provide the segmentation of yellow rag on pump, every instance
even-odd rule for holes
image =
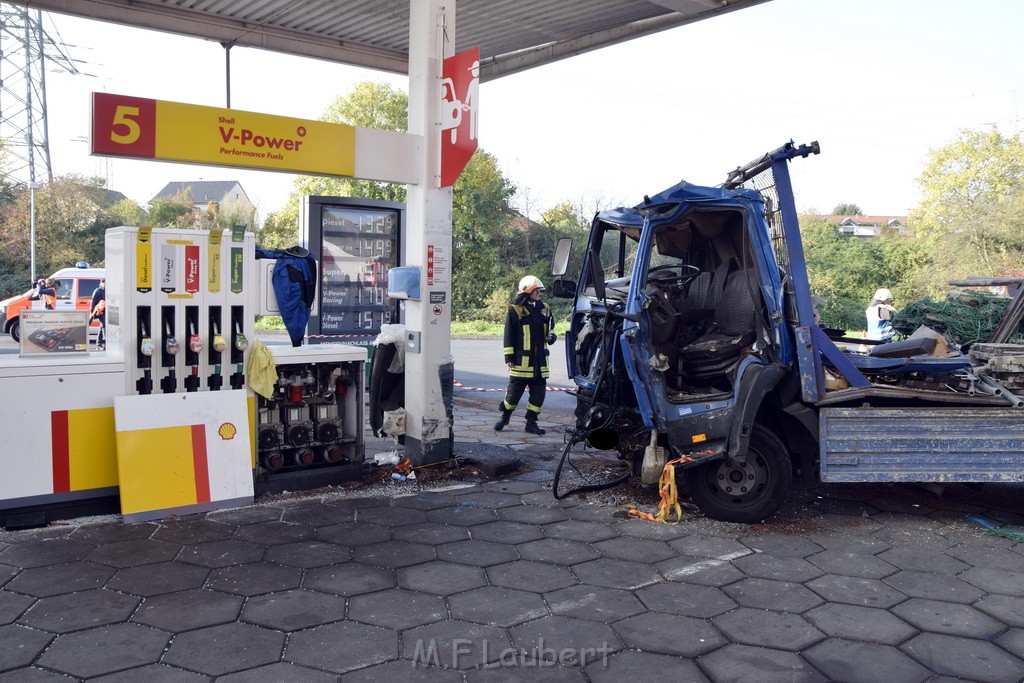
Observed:
[[[271,352],[269,348],[256,338],[250,345],[250,353],[248,373],[248,383],[254,392],[266,398],[271,398],[277,378],[276,365]]]

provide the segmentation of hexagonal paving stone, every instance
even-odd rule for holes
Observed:
[[[603,556],[612,558],[628,560],[635,560],[652,563],[675,557],[679,554],[662,541],[637,538],[633,536],[623,536],[595,543],[593,545]]]
[[[547,593],[544,597],[553,614],[610,623],[647,611],[644,605],[630,592],[621,590],[585,585],[577,585]]]
[[[255,505],[208,513],[207,519],[229,525],[245,525],[263,522],[279,521],[282,516],[281,508],[268,505]]]
[[[348,621],[316,627],[295,633],[290,636],[284,660],[319,669],[341,673],[398,658],[398,634],[390,630]]]
[[[185,545],[190,545],[227,539],[234,534],[236,527],[232,525],[220,523],[210,519],[201,518],[175,521],[163,521],[151,536],[155,539]]]
[[[245,596],[250,596],[298,587],[301,579],[301,569],[283,566],[265,562],[257,562],[215,569],[208,579],[207,587]]]
[[[351,558],[351,549],[347,546],[342,546],[317,540],[305,540],[292,543],[273,546],[268,549],[265,555],[266,561],[293,567],[310,568],[345,562]]]
[[[655,612],[647,612],[612,624],[612,628],[619,636],[626,647],[651,652],[693,658],[726,645],[728,641],[713,627],[706,620]]]
[[[270,546],[291,543],[312,538],[314,531],[309,526],[281,521],[274,521],[270,522],[262,522],[243,526],[238,529],[234,536],[236,540],[246,541],[263,546]]]
[[[159,527],[156,523],[142,522],[133,524],[125,523],[120,524],[112,523],[107,523],[83,525],[71,531],[70,537],[91,542],[97,544],[151,537]]]
[[[698,683],[708,680],[693,662],[663,655],[644,652],[628,651],[612,654],[607,661],[597,660],[586,667],[588,679],[594,683],[618,683],[629,680],[671,680]]]
[[[913,597],[964,603],[972,603],[984,595],[983,591],[972,585],[953,576],[913,571],[902,571],[884,579],[885,582],[909,597]],[[1024,574],[1020,579],[1024,582]]]
[[[355,510],[351,508],[335,506],[317,502],[283,506],[282,521],[318,527],[353,521],[355,517]]]
[[[565,539],[591,543],[617,537],[617,532],[610,524],[595,522],[582,521],[571,519],[565,521],[544,525],[543,530],[548,537]]]
[[[182,549],[180,545],[151,539],[137,539],[106,544],[95,549],[88,556],[89,561],[114,567],[123,568],[146,564],[152,564],[173,560]]]
[[[995,682],[1021,679],[1024,675],[1024,663],[992,643],[975,639],[929,633],[924,633],[912,639],[903,645],[901,649],[931,671],[938,674],[974,681],[990,681]]]
[[[746,578],[746,574],[735,568],[727,561],[681,556],[655,563],[655,567],[667,580],[709,586],[723,586]]]
[[[967,605],[913,598],[892,608],[892,612],[922,631],[987,639],[1003,631],[1006,626],[991,617]]]
[[[521,505],[521,498],[515,495],[497,492],[488,492],[481,492],[473,493],[457,498],[460,505],[469,505],[493,509],[504,508]]]
[[[740,605],[746,607],[772,609],[787,612],[801,613],[823,603],[820,597],[800,584],[755,578],[749,578],[742,581],[723,587],[723,591]]]
[[[510,631],[516,648],[527,653],[527,658],[540,662],[557,662],[564,666],[576,666],[603,659],[612,653],[622,649],[622,643],[609,626],[596,622],[560,616],[547,616],[527,623],[512,627]]]
[[[996,618],[1009,626],[1024,628],[1024,599],[1012,596],[998,595],[989,595],[974,603],[974,607]]]
[[[63,633],[117,623],[127,620],[141,601],[140,598],[105,589],[94,589],[86,591],[41,599],[19,620],[21,624],[54,633]]]
[[[547,592],[577,584],[576,578],[567,568],[543,563],[523,560],[519,560],[509,563],[488,567],[486,572],[492,584],[508,588],[540,592]]]
[[[731,561],[738,558],[752,554],[752,550],[735,540],[710,536],[692,535],[669,542],[669,546],[681,554],[696,557],[726,561]]]
[[[0,591],[0,625],[12,623],[28,609],[36,600],[32,597],[7,591]]]
[[[439,560],[473,565],[483,567],[504,563],[518,559],[519,555],[514,547],[509,545],[476,540],[468,540],[449,544],[445,544],[437,547],[437,556]]]
[[[1024,572],[1024,554],[1004,549],[985,548],[984,555],[986,568],[1017,572]],[[946,554],[970,564],[977,562],[980,548],[975,545],[962,545],[947,550]]]
[[[896,645],[915,634],[916,629],[884,609],[831,603],[815,608],[802,616],[827,635],[832,637],[883,644]]]
[[[449,596],[448,601],[452,618],[501,627],[507,627],[540,617],[548,614],[548,608],[539,594],[522,591],[488,586]]]
[[[96,544],[85,540],[66,538],[56,538],[15,544],[0,552],[0,563],[26,569],[68,563],[82,560],[95,550]]]
[[[639,590],[635,593],[648,609],[693,617],[706,618],[721,614],[737,607],[736,603],[718,588],[675,583],[660,583]]]
[[[404,631],[402,638],[404,657],[412,661],[414,666],[432,665],[455,669],[468,669],[495,662],[512,644],[505,630],[490,626],[455,620],[447,620]]]
[[[237,621],[245,599],[240,596],[204,589],[197,589],[147,598],[139,609],[132,617],[132,621],[170,631],[184,631]]]
[[[459,526],[452,526],[430,522],[398,527],[393,530],[392,537],[397,541],[410,541],[430,545],[438,545],[471,539],[470,528]]]
[[[230,539],[183,547],[177,558],[180,561],[214,568],[259,561],[263,558],[265,551],[263,547],[251,543]]]
[[[356,513],[356,521],[362,523],[370,523],[390,527],[398,527],[413,524],[425,523],[427,518],[426,512],[417,509],[405,507],[391,507],[385,503],[377,507],[359,509]]]
[[[54,637],[50,634],[17,625],[0,626],[0,672],[11,670],[29,665],[47,646]]]
[[[825,574],[822,570],[801,558],[771,555],[766,553],[755,553],[731,560],[734,566],[750,576],[760,578],[801,583]]]
[[[453,507],[458,504],[458,499],[453,496],[442,493],[429,492],[420,494],[397,496],[391,500],[392,505],[399,507],[403,507],[427,511],[449,507]]]
[[[746,608],[740,608],[712,618],[712,623],[732,642],[792,651],[799,651],[825,638],[825,634],[797,615],[779,612]]]
[[[283,633],[242,623],[230,623],[177,634],[162,661],[167,663],[208,675],[217,676],[278,661],[284,648],[285,637]]]
[[[896,547],[878,554],[879,558],[904,570],[935,573],[956,574],[969,568],[969,565],[945,554],[935,552],[931,549],[921,549],[901,547]]]
[[[472,538],[479,540],[516,545],[544,538],[544,534],[537,526],[507,521],[498,521],[471,527]]]
[[[928,677],[929,672],[912,659],[892,646],[858,642],[833,638],[813,646],[803,653],[803,657],[815,666],[832,680],[841,680],[853,683],[874,683],[878,681],[922,681]]]
[[[697,659],[700,665],[715,681],[799,681],[803,683],[822,683],[826,680],[805,661],[794,653],[784,651],[738,644],[730,644],[725,647]]]
[[[906,596],[897,590],[877,580],[831,575],[827,575],[808,582],[805,585],[829,602],[884,608],[889,608],[905,600]]]
[[[202,587],[211,571],[208,567],[180,562],[167,562],[122,569],[108,582],[108,587],[141,596],[151,596],[170,592]]]
[[[662,576],[649,564],[606,558],[596,560],[574,565],[571,569],[582,583],[613,588],[631,590],[660,581]]]
[[[346,602],[344,598],[308,590],[296,589],[249,598],[246,603],[239,620],[264,627],[287,632],[338,621],[344,619]]]
[[[522,559],[568,566],[600,558],[601,554],[591,546],[582,542],[563,539],[543,539],[522,544],[516,547]]]
[[[398,568],[435,560],[435,551],[433,546],[409,542],[389,541],[376,544],[356,547],[353,551],[352,561],[387,568]]]
[[[612,523],[618,520],[626,518],[626,512],[622,510],[607,505],[603,503],[595,503],[582,501],[577,505],[564,509],[569,518],[581,521],[589,521],[605,523]]]
[[[872,555],[861,554],[842,550],[827,550],[806,558],[808,562],[828,573],[862,578],[881,579],[897,572],[898,568]]]
[[[993,641],[1018,657],[1024,659],[1024,629],[1009,629]]]
[[[349,599],[348,615],[350,619],[388,628],[403,629],[420,626],[447,618],[447,610],[443,598],[425,593],[398,588],[357,596]]]
[[[822,551],[822,547],[800,536],[770,534],[754,536],[748,536],[737,539],[744,545],[753,550],[777,556],[804,558]]]
[[[117,571],[112,568],[87,562],[73,562],[67,564],[48,566],[25,570],[16,576],[6,585],[6,589],[38,597],[45,597],[102,587]]]
[[[983,567],[974,567],[960,574],[959,578],[987,592],[997,594],[1019,597],[1024,597],[1024,573],[1008,571]]]
[[[318,528],[315,533],[316,538],[328,542],[351,546],[366,545],[378,543],[389,540],[391,536],[391,530],[383,526],[368,523],[346,522]]]
[[[252,669],[223,676],[217,677],[217,682],[230,683],[265,683],[271,681],[275,683],[337,683],[337,675],[314,669],[285,662],[277,662]]]
[[[396,661],[387,662],[345,674],[342,680],[346,683],[380,683],[400,680],[404,683],[462,683],[463,679],[462,675],[459,671],[442,669],[428,665],[419,665],[411,666],[409,661]]]
[[[623,535],[667,542],[681,538],[688,535],[688,531],[679,525],[655,523],[635,518],[628,518],[613,525],[615,530]]]
[[[346,563],[305,570],[302,587],[322,592],[345,596],[351,596],[381,590],[395,586],[394,573],[390,570],[353,563]]]
[[[135,683],[139,681],[147,681],[153,683],[198,683],[211,680],[207,676],[159,663],[146,665],[91,679],[90,681],[96,683]]]
[[[0,587],[2,587],[15,576],[20,572],[20,569],[12,566],[0,564]]]
[[[439,561],[435,561],[397,570],[398,585],[403,588],[444,596],[487,585],[486,577],[482,568],[462,564]]]
[[[498,509],[497,514],[501,519],[520,523],[542,525],[567,520],[568,516],[561,508],[532,505],[522,505],[514,507]]]
[[[80,631],[59,636],[38,660],[39,665],[82,678],[94,677],[131,667],[154,663],[159,660],[170,638],[169,633],[133,624],[126,623]]]
[[[495,521],[499,518],[493,509],[466,505],[457,505],[454,507],[450,507],[429,511],[427,517],[430,522],[463,526],[471,526]]]

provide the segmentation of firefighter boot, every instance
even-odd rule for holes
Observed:
[[[495,423],[494,428],[497,431],[501,431],[507,424],[508,426],[512,413],[512,412],[507,410],[502,407],[501,411],[501,415],[498,421]]]
[[[547,431],[538,425],[536,416],[531,413],[527,416],[525,431],[537,435],[544,435]]]

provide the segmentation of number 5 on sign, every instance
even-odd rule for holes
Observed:
[[[156,100],[99,93],[93,93],[91,150],[93,154],[154,158],[156,142]]]

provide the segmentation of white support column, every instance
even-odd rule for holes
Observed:
[[[454,53],[455,29],[455,0],[410,0],[409,99],[409,133],[422,136],[423,144],[417,159],[420,183],[408,187],[406,237],[403,249],[403,264],[422,267],[421,301],[405,301],[405,322],[407,331],[405,388],[406,430],[406,455],[416,464],[439,462],[451,458],[453,443],[452,418],[453,361],[451,354],[452,188],[440,188],[441,110],[440,104],[443,58]],[[428,265],[433,263],[432,273],[428,278]],[[418,336],[419,351],[415,350]]]

